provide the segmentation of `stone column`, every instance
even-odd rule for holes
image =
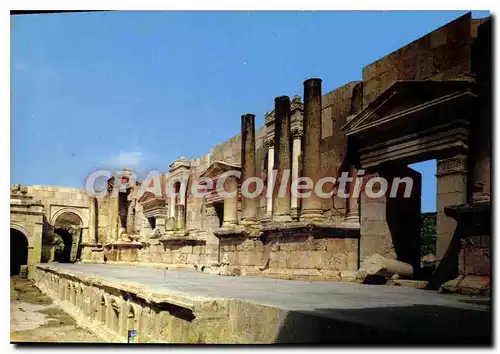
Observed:
[[[349,197],[347,201],[347,207],[346,222],[360,223],[359,204],[359,195],[357,196],[354,195],[355,193],[354,189],[356,181],[357,175],[357,169],[355,166],[351,166],[350,175],[353,179],[353,181],[349,183]],[[357,187],[361,189],[361,186]]]
[[[273,221],[284,222],[291,221],[290,202],[291,198],[290,187],[291,157],[290,130],[290,98],[286,96],[275,97],[275,150],[274,165],[278,172],[276,181],[273,192],[273,212],[272,217]],[[280,191],[285,193],[281,194]]]
[[[241,167],[242,171],[241,178],[241,183],[248,179],[256,176],[255,145],[255,115],[251,114],[246,114],[241,116]],[[254,224],[257,220],[257,197],[251,198],[246,198],[242,193],[242,224]],[[247,188],[250,191],[254,191],[254,189]],[[255,183],[249,185],[255,187]]]
[[[301,150],[302,127],[298,126],[293,128],[291,133],[293,141],[292,146],[292,166],[291,181],[292,183],[299,178],[299,169]],[[296,194],[292,193],[291,198],[291,210],[293,215],[298,216],[298,198]]]
[[[89,197],[89,219],[88,240],[85,241],[91,243],[96,243],[97,241],[97,199],[93,197]]]
[[[161,235],[162,234],[166,231],[166,221],[164,217],[155,217],[155,228],[160,231]]]
[[[234,193],[234,195],[230,197],[224,199],[223,223],[223,227],[229,227],[237,225],[238,222],[237,217],[238,208],[237,207],[238,202],[237,191],[237,179],[234,177],[230,177],[226,180],[226,184],[225,191],[228,193]]]
[[[186,206],[186,196],[187,180],[183,179],[182,179],[180,183],[179,198],[179,202],[184,206]]]
[[[176,198],[174,193],[172,193],[169,197],[169,213],[166,226],[167,230],[173,230],[175,227],[175,210]]]
[[[127,213],[127,225],[126,234],[130,236],[135,234],[135,205],[136,201],[137,200],[133,199],[129,202],[129,205]]]
[[[456,220],[445,215],[444,208],[448,206],[463,204],[467,203],[467,159],[465,155],[460,154],[450,158],[437,161],[437,201],[436,254],[438,258],[443,257],[449,245],[454,233],[457,224]]]
[[[321,177],[321,163],[320,146],[321,136],[322,90],[321,85],[323,80],[316,78],[312,78],[304,81],[304,93],[303,144],[302,175],[311,179],[315,185]],[[314,189],[311,192],[311,196],[302,200],[301,213],[301,219],[308,220],[320,220],[325,219],[322,210],[322,200],[315,194]]]
[[[273,186],[273,182],[274,156],[274,138],[271,138],[265,141],[268,148],[268,152],[267,175],[267,191],[266,196],[267,200],[266,211],[268,216],[270,217],[272,216],[273,202],[273,191],[271,187]]]
[[[185,207],[184,205],[179,203],[180,204],[175,205],[176,221],[176,225],[175,229],[177,230],[181,230],[185,229]]]
[[[215,208],[212,204],[208,204],[205,211],[207,220],[206,225],[206,263],[209,264],[219,263],[219,239],[213,234],[214,230],[218,229],[220,224],[218,216]]]
[[[120,221],[119,212],[119,200],[118,193],[115,195],[111,194],[110,198],[110,202],[109,205],[110,209],[109,218],[110,216],[111,236],[111,240],[106,241],[111,242],[118,239],[119,235],[119,232],[121,225],[119,225]]]

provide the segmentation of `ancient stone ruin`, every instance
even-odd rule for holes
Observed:
[[[491,114],[491,18],[473,19],[467,14],[363,68],[361,81],[350,82],[330,92],[322,93],[322,80],[314,77],[303,82],[302,97],[279,96],[274,99],[274,109],[266,114],[264,127],[255,127],[255,113],[241,115],[241,133],[214,147],[202,157],[177,159],[158,179],[163,191],[172,186],[174,194],[141,193],[141,181],[128,186],[132,171],[126,169],[108,180],[108,193],[97,197],[89,196],[84,190],[35,186],[12,186],[11,192],[11,264],[18,272],[23,265],[48,293],[81,309],[81,314],[103,323],[110,334],[123,338],[127,328],[133,328],[142,305],[133,298],[134,289],[106,290],[97,283],[89,283],[35,264],[51,262],[145,265],[171,269],[188,269],[224,276],[252,276],[299,280],[361,281],[359,269],[365,259],[378,255],[380,264],[372,273],[389,279],[396,273],[401,278],[426,280],[428,289],[441,289],[464,294],[488,294],[490,278]],[[366,181],[374,177],[384,177],[389,183],[387,192],[375,198],[367,196],[363,189],[356,197],[354,180],[330,198],[320,198],[315,192],[306,198],[297,198],[289,184],[281,195],[276,187],[254,198],[247,198],[241,194],[242,182],[251,177],[263,178],[266,188],[274,178],[281,179],[285,171],[290,171],[292,178],[308,177],[316,183],[324,177],[340,177],[343,172]],[[421,175],[407,165],[431,159],[437,159],[437,252],[438,266],[429,279],[420,278],[420,217]],[[222,188],[233,196],[223,197],[215,189],[201,198],[191,195],[193,184],[202,177],[216,182],[227,171],[240,171],[242,176],[227,178]],[[407,184],[398,182],[408,177],[413,181],[411,196],[403,197]],[[141,320],[154,317],[154,309],[147,306],[149,313],[141,315]],[[113,193],[117,183],[128,187]],[[389,194],[394,185],[397,193],[392,199]],[[178,303],[170,310],[182,313]],[[189,340],[176,331],[179,341]],[[165,318],[166,323],[183,320]],[[159,324],[154,335],[161,337]]]

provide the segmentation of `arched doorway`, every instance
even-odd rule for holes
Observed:
[[[56,262],[65,263],[76,261],[79,257],[79,249],[82,225],[83,224],[81,218],[76,214],[72,212],[65,212],[60,215],[57,218],[54,225],[54,236],[53,240],[54,244],[54,259]]]
[[[11,228],[10,233],[10,262],[11,276],[20,274],[22,264],[23,265],[27,265],[28,261],[28,241],[24,233],[16,229]]]

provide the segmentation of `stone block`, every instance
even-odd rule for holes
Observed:
[[[371,275],[389,278],[396,274],[401,277],[406,278],[413,278],[413,268],[410,264],[395,260],[396,259],[389,259],[379,254],[374,254],[364,259],[358,272],[358,277],[362,278],[368,276],[366,275]]]
[[[466,175],[460,174],[454,174],[442,176],[437,178],[437,190],[438,194],[457,193],[462,193],[466,191],[467,185],[467,180]]]
[[[356,251],[349,251],[347,254],[347,270],[352,271],[357,271],[358,269],[358,252]]]
[[[286,260],[287,267],[291,268],[304,269],[317,268],[321,268],[324,252],[318,251],[292,251],[288,253]]]
[[[344,240],[345,246],[345,250],[349,252],[357,252],[358,250],[358,239],[354,238],[345,238]]]
[[[332,107],[331,106],[327,107],[322,110],[322,121],[321,134],[321,138],[323,139],[332,135],[333,133],[332,109]]]
[[[221,262],[225,264],[236,265],[238,264],[238,256],[237,252],[223,252],[221,255]]]
[[[331,239],[327,239],[327,251],[330,252],[345,252],[345,239],[339,238],[333,238]]]
[[[343,270],[345,271],[340,271],[340,275],[341,281],[352,282],[356,281],[356,279],[357,271],[349,270]]]
[[[347,270],[347,253],[345,252],[332,252],[326,251],[328,252],[324,252],[322,257],[321,268],[325,269],[336,270]]]
[[[284,251],[274,251],[270,253],[270,267],[273,268],[286,268],[287,266],[287,261],[288,253]]]
[[[193,246],[188,245],[184,245],[179,248],[178,252],[185,254],[189,254],[193,253]]]
[[[238,252],[238,265],[243,266],[260,266],[264,265],[265,261],[264,257],[265,258],[263,253],[251,251],[242,251]]]
[[[297,251],[299,246],[299,244],[295,239],[289,238],[281,238],[279,241],[279,250],[282,251],[288,251],[286,252],[293,251]]]
[[[491,270],[491,266],[490,249],[487,247],[482,247],[466,246],[461,250],[459,260],[459,264],[460,274],[465,275],[486,276],[490,276]]]

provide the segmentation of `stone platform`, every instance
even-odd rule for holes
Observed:
[[[358,344],[379,343],[447,343],[455,345],[461,343],[491,344],[492,319],[489,298],[447,294],[405,287],[326,282],[308,282],[252,277],[227,277],[186,270],[169,270],[147,267],[98,264],[54,264],[37,264],[35,275],[36,284],[83,325],[111,341],[126,341],[127,330],[139,329],[139,342],[211,343],[340,343]]]

